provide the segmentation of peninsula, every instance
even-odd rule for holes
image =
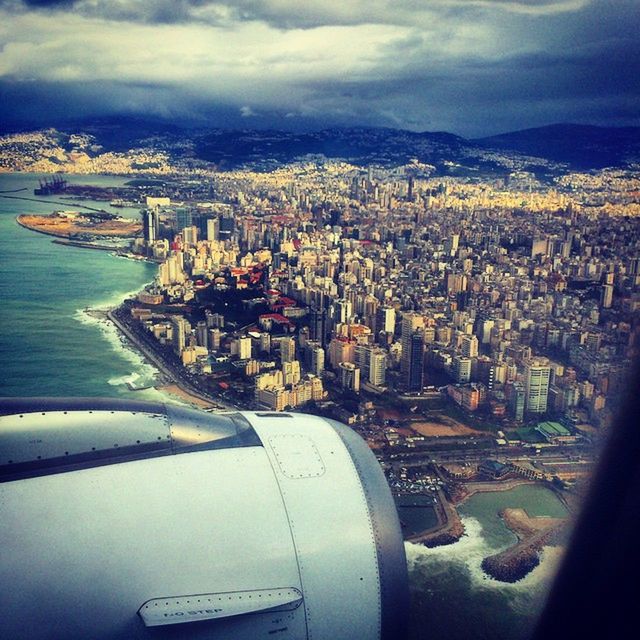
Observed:
[[[19,215],[16,219],[20,225],[31,230],[45,234],[68,239],[88,240],[98,238],[131,238],[140,234],[143,226],[139,222],[117,217],[107,213],[94,213],[62,212],[58,211],[48,215]]]

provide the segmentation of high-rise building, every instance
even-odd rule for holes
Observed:
[[[467,284],[468,280],[466,274],[454,273],[448,273],[446,283],[447,289],[447,293],[454,294],[464,292],[467,288]]]
[[[185,207],[181,207],[176,209],[176,229],[178,233],[181,233],[184,228],[192,225],[192,215],[191,210]]]
[[[190,333],[191,329],[190,323],[183,316],[174,316],[171,321],[172,325],[172,341],[174,350],[177,354],[181,354],[184,349],[185,350],[187,337]]]
[[[283,337],[280,342],[280,346],[281,362],[290,362],[296,360],[296,347],[295,338],[291,337]]]
[[[217,328],[209,328],[209,334],[208,345],[210,350],[214,351],[218,351],[220,347],[221,338],[223,333]]]
[[[292,361],[286,361],[282,362],[283,381],[284,385],[295,384],[299,382],[301,377],[301,372],[300,363],[297,359]]]
[[[459,234],[452,234],[445,242],[445,250],[448,255],[453,256],[455,255],[458,249],[460,236]]]
[[[336,368],[340,362],[355,362],[355,343],[344,338],[334,338],[330,343],[328,348],[329,360],[332,367]]]
[[[220,224],[219,218],[215,217],[213,218],[208,218],[206,224],[206,232],[208,241],[215,241],[219,240]]]
[[[228,240],[234,232],[235,228],[235,221],[233,215],[225,215],[220,219],[219,238],[221,240]]]
[[[456,356],[453,361],[455,378],[457,382],[463,384],[469,382],[471,378],[472,359],[464,356]]]
[[[148,246],[159,239],[159,214],[157,208],[149,208],[142,211],[143,228],[144,238]]]
[[[352,309],[353,309],[351,301],[344,299],[339,299],[334,302],[332,307],[333,315],[333,321],[334,325],[341,323],[347,323],[351,318],[353,314]]]
[[[544,413],[547,409],[548,396],[551,374],[551,367],[547,364],[534,360],[529,360],[525,362],[524,370],[525,406],[526,412],[537,413]]]
[[[271,350],[271,335],[267,332],[261,332],[259,340],[259,352],[264,353],[270,354]]]
[[[408,368],[406,374],[406,386],[409,391],[421,391],[424,383],[423,371],[424,369],[424,339],[422,331],[415,331],[411,336],[409,343],[408,364]]]
[[[183,228],[182,233],[183,241],[184,245],[189,246],[194,246],[197,244],[198,236],[198,229],[195,225],[191,225]]]
[[[393,334],[395,330],[396,310],[392,307],[380,307],[377,311],[377,320],[376,333],[382,331]]]
[[[383,349],[377,348],[371,349],[370,358],[370,362],[368,380],[372,385],[380,387],[385,385],[386,379],[387,355]]]
[[[538,237],[533,239],[532,243],[531,254],[532,259],[538,255],[547,255],[549,245],[547,237]]]
[[[524,418],[524,413],[526,398],[525,389],[523,384],[519,382],[514,382],[511,389],[510,402],[509,402],[511,417],[517,422],[522,422]]]
[[[311,339],[319,342],[324,347],[326,340],[326,309],[318,309],[314,307],[310,312],[310,324],[309,326]]]
[[[613,302],[613,298],[614,288],[612,284],[604,284],[601,289],[600,305],[604,308],[611,308]]]
[[[469,358],[474,358],[478,356],[478,338],[474,335],[466,335],[462,337],[461,348],[461,352],[464,357]]]
[[[324,370],[325,354],[324,349],[319,345],[312,345],[310,348],[310,372],[317,376],[321,376]]]
[[[196,326],[196,339],[197,345],[207,347],[208,349],[208,330],[207,325],[205,321],[199,321]]]
[[[416,331],[424,326],[424,319],[422,315],[410,312],[404,314],[402,318],[401,333],[401,344],[402,348],[401,363],[401,371],[406,382],[408,380],[411,357],[411,343],[413,335]]]
[[[360,388],[360,369],[355,364],[348,362],[343,362],[338,365],[340,385],[343,389],[359,392]]]
[[[252,342],[250,336],[244,336],[238,339],[238,356],[240,360],[250,359],[252,352]]]
[[[361,344],[356,344],[355,349],[355,364],[360,369],[362,378],[368,381],[370,365],[370,356],[371,348],[369,345]]]
[[[225,323],[223,314],[215,313],[211,312],[208,308],[205,311],[205,318],[208,328],[223,328]]]

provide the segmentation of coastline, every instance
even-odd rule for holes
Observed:
[[[447,500],[442,490],[438,490],[437,498],[435,503],[434,508],[438,522],[432,527],[415,535],[407,537],[406,541],[422,545],[429,548],[444,546],[453,544],[461,539],[465,532],[464,526],[458,513],[454,505]]]
[[[480,566],[485,575],[501,583],[512,583],[519,582],[533,571],[540,563],[543,550],[550,546],[563,548],[563,538],[570,518],[530,517],[524,509],[503,509],[499,515],[505,526],[517,536],[518,542],[498,552],[483,557]],[[508,491],[519,486],[541,484],[536,481],[520,478],[500,482],[476,482],[464,487],[469,491],[455,501],[448,501],[443,493],[439,492],[435,510],[438,520],[437,524],[427,530],[406,538],[406,542],[412,543],[431,549],[453,545],[467,535],[463,519],[456,508],[475,494]]]
[[[540,564],[542,550],[548,546],[563,547],[562,539],[567,523],[566,519],[543,518],[543,520],[556,521],[542,527],[539,531],[526,530],[510,520],[507,514],[503,512],[500,516],[505,524],[519,539],[516,544],[499,552],[483,558],[481,565],[484,572],[491,577],[501,582],[514,583],[521,580]]]
[[[215,409],[226,410],[235,409],[217,398],[211,397],[195,389],[172,370],[155,351],[142,341],[117,314],[122,307],[116,307],[104,311],[104,318],[111,322],[126,340],[140,355],[154,366],[163,375],[165,382],[153,386],[159,392],[174,396],[183,402],[187,402],[201,409]]]
[[[433,527],[407,538],[407,541],[420,544],[429,547],[443,546],[455,543],[464,535],[464,527],[458,512],[456,508],[474,495],[480,493],[508,491],[518,486],[536,484],[535,481],[523,478],[517,478],[499,482],[474,482],[464,483],[464,494],[449,501],[442,491],[438,491],[438,499],[436,503],[435,510],[438,521]]]
[[[99,321],[107,321],[114,327],[121,340],[125,340],[128,347],[162,375],[162,381],[152,385],[156,391],[180,403],[187,403],[201,409],[217,409],[224,410],[236,408],[225,405],[220,399],[210,397],[195,389],[167,366],[161,357],[152,349],[137,337],[127,324],[117,317],[117,312],[126,298],[137,293],[133,292],[124,295],[119,302],[109,302],[90,309],[78,310],[86,315]],[[135,258],[125,253],[120,253],[117,248],[94,244],[84,241],[72,239],[65,233],[42,228],[36,225],[28,224],[25,219],[24,215],[17,215],[15,220],[19,226],[34,232],[53,237],[53,242],[61,245],[94,250],[109,251],[116,257]],[[156,259],[134,258],[156,263]],[[129,390],[136,390],[130,383]],[[38,216],[46,220],[48,216]]]

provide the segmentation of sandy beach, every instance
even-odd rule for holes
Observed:
[[[219,403],[208,400],[201,396],[196,395],[182,388],[178,384],[173,383],[169,384],[155,386],[155,389],[165,394],[173,396],[183,402],[185,402],[201,409],[219,408],[220,407]]]

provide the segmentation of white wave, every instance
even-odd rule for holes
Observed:
[[[108,310],[121,304],[125,299],[134,297],[148,285],[152,283],[150,282],[140,286],[133,290],[126,292],[112,294],[110,297],[93,304],[90,308],[97,310]]]
[[[103,337],[117,354],[132,365],[132,371],[128,374],[107,379],[109,386],[124,387],[129,391],[127,383],[142,387],[150,386],[151,388],[135,391],[136,399],[191,406],[176,397],[153,387],[160,372],[155,366],[147,361],[120,333],[114,324],[105,317],[92,315],[88,310],[80,309],[73,315],[74,319],[83,324],[95,327],[99,329]],[[107,309],[115,304],[105,304]],[[120,298],[117,303],[121,302]]]
[[[132,372],[126,375],[109,379],[108,383],[113,386],[122,386],[130,382],[142,386],[152,385],[160,372],[155,366],[146,361],[138,351],[132,348],[128,342],[121,335],[113,323],[106,318],[97,317],[84,310],[78,310],[74,315],[74,319],[83,324],[98,328],[104,338],[118,355],[133,366]]]
[[[133,372],[133,373],[126,375],[110,378],[107,383],[114,386],[120,386],[129,384],[143,386],[143,377],[139,373]]]
[[[483,558],[496,553],[496,549],[490,545],[484,537],[481,523],[475,518],[464,515],[461,519],[465,529],[465,535],[458,541],[450,545],[428,548],[422,545],[405,541],[405,548],[410,576],[415,573],[424,574],[426,570],[430,575],[447,572],[450,562],[465,568],[473,586],[477,588],[498,589],[515,594],[519,592],[527,593],[533,589],[537,590],[547,584],[555,573],[562,551],[562,547],[544,547],[541,553],[539,565],[522,579],[514,583],[507,583],[496,580],[485,573],[481,565]]]

